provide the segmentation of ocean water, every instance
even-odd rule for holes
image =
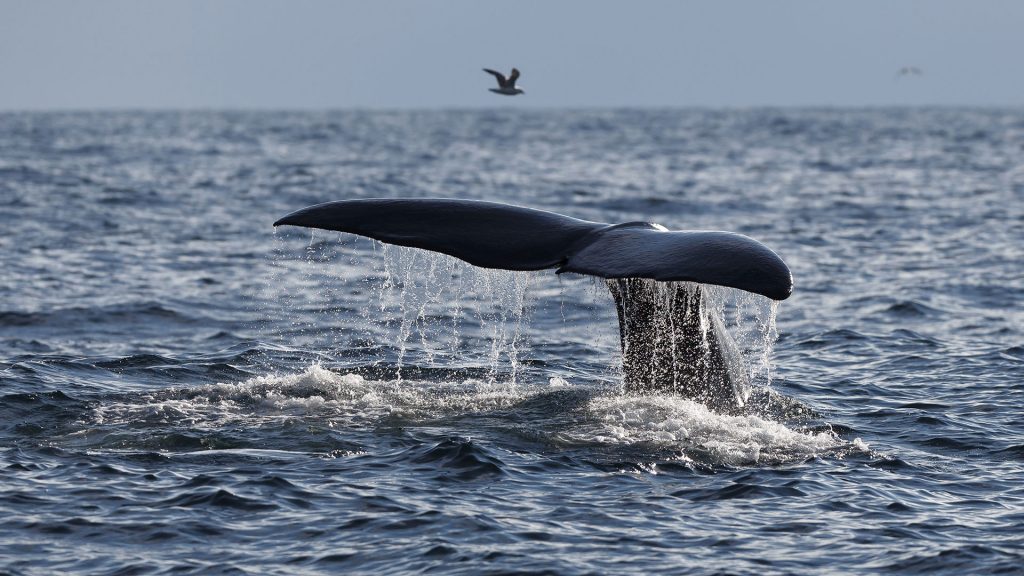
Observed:
[[[506,111],[6,113],[0,122],[0,573],[220,574],[385,573],[707,574],[1024,573],[1024,110],[967,109],[823,109]],[[727,289],[715,293],[744,352],[755,387],[749,411],[725,416],[673,395],[623,395],[614,305],[602,282],[579,276],[480,270],[447,257],[331,232],[270,226],[291,210],[330,200],[372,197],[447,197],[501,201],[603,222],[653,221],[674,229],[721,229],[747,234],[774,248],[793,268],[795,294],[779,304]]]

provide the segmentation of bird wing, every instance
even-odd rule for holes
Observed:
[[[485,68],[483,70],[488,73],[496,77],[499,87],[504,88],[508,81],[503,74],[494,70]]]
[[[514,88],[516,82],[520,75],[520,71],[517,68],[513,67],[510,75],[508,79],[509,85]]]

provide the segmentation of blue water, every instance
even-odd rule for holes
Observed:
[[[218,574],[393,573],[1024,573],[1024,111],[971,109],[705,110],[0,114],[0,573]],[[752,235],[778,252],[794,270],[795,294],[776,308],[762,298],[722,292],[756,384],[754,409],[722,416],[673,395],[623,395],[614,305],[603,285],[586,277],[479,270],[445,257],[336,233],[271,227],[281,215],[310,204],[343,198],[436,196],[496,200],[603,222],[653,221],[674,229],[722,229]]]

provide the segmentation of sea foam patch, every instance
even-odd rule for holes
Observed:
[[[125,396],[95,408],[94,425],[185,426],[193,430],[212,430],[229,426],[254,427],[298,419],[327,425],[371,430],[384,420],[397,418],[406,426],[429,423],[453,416],[508,419],[510,427],[527,427],[542,437],[545,445],[575,448],[628,449],[645,446],[655,447],[658,453],[676,452],[688,459],[711,465],[739,466],[786,463],[837,452],[850,445],[831,432],[798,430],[756,414],[727,415],[714,412],[703,405],[674,395],[624,395],[605,386],[595,387],[554,377],[547,382],[534,385],[495,382],[470,378],[459,381],[441,382],[422,380],[372,380],[355,373],[338,373],[315,363],[299,373],[263,375],[236,383],[206,385]]]
[[[434,382],[419,380],[371,380],[358,374],[333,372],[315,363],[299,373],[262,375],[236,383],[226,383],[166,389],[155,392],[125,395],[114,402],[103,403],[94,410],[94,424],[160,424],[185,423],[194,428],[220,427],[230,422],[246,420],[252,422],[294,417],[328,417],[355,424],[397,414],[413,418],[429,418],[452,412],[471,412],[509,407],[522,400],[529,388],[474,379],[451,382]]]
[[[781,423],[772,421],[757,415],[726,415],[711,411],[700,403],[670,395],[643,396],[623,395],[595,397],[587,406],[596,425],[585,440],[611,444],[653,443],[669,448],[678,448],[688,455],[700,454],[700,460],[723,465],[746,465],[778,463],[801,460],[832,452],[846,443],[830,432],[806,432],[792,429]]]

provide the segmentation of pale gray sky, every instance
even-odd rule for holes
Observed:
[[[824,0],[610,1],[590,0],[506,1],[155,0],[0,0],[0,110],[127,108],[390,108],[691,106],[1024,105],[1024,2],[1009,0],[864,0],[837,2]],[[527,94],[510,99],[487,92],[493,81],[481,68],[508,69],[519,66]],[[902,66],[920,67],[924,76],[896,78]]]

